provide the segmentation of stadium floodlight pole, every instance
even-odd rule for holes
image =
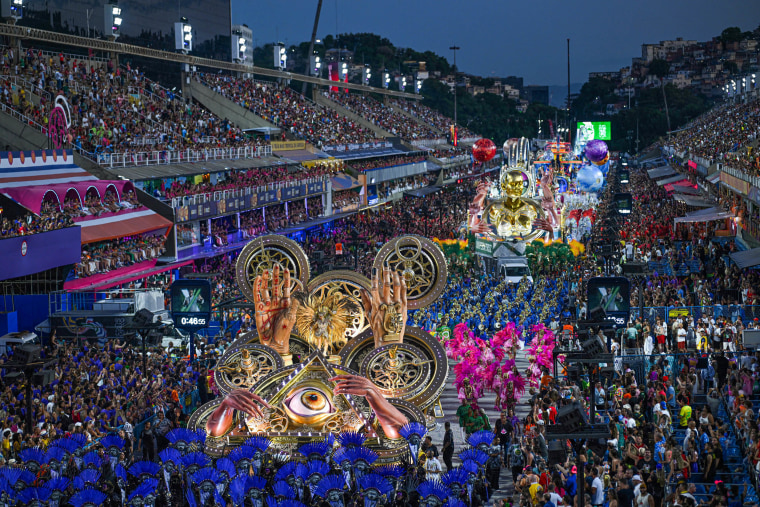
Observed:
[[[309,58],[313,55],[314,51],[314,46],[316,38],[323,0],[318,0],[317,10],[316,11],[310,43],[308,52]],[[307,87],[307,83],[305,80],[302,85],[302,89],[301,94],[305,95]],[[312,72],[311,70],[311,66],[308,64],[304,75],[308,75]]]
[[[448,48],[453,51],[454,55],[454,79],[455,83],[454,90],[454,128],[456,133],[457,123],[457,74],[458,70],[456,62],[456,52],[462,48],[455,45]]]

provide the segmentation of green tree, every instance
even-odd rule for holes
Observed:
[[[725,44],[728,43],[744,41],[745,35],[739,27],[729,27],[724,29],[718,39]]]

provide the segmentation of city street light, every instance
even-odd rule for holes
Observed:
[[[192,27],[189,23],[187,17],[181,17],[179,22],[175,23],[175,49],[186,54],[192,51]]]
[[[115,40],[120,35],[119,31],[123,21],[121,8],[118,5],[116,0],[113,0],[104,6],[104,34]],[[13,0],[17,2],[21,0]]]
[[[391,79],[390,74],[389,72],[385,71],[383,74],[383,88],[388,89],[390,84]]]

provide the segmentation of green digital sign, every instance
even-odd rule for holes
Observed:
[[[585,141],[596,140],[602,140],[607,141],[611,140],[611,122],[578,122],[577,125],[578,132],[577,139],[581,139]]]

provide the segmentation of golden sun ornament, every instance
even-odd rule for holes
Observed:
[[[353,314],[357,309],[355,303],[349,298],[343,297],[337,288],[333,288],[323,295],[316,292],[308,295],[302,292],[293,295],[300,303],[297,311],[296,328],[299,335],[311,346],[318,349],[325,355],[333,354],[346,344],[348,340],[346,333],[353,319]]]

